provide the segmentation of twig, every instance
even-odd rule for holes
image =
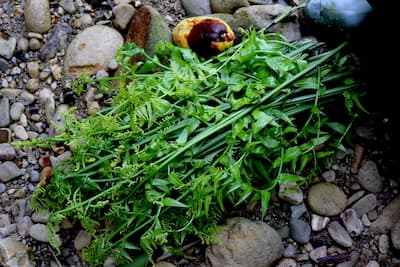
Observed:
[[[338,254],[336,255],[328,256],[317,259],[318,263],[328,264],[333,263],[337,263],[350,260],[351,259],[351,255],[349,254]]]
[[[57,256],[53,250],[49,245],[48,248],[55,260],[57,265],[59,266],[57,267],[62,267],[62,265],[58,259]]]

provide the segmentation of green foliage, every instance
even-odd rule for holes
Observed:
[[[201,60],[191,50],[161,43],[152,59],[131,43],[118,53],[117,58],[124,72],[118,77],[120,85],[109,107],[83,120],[78,120],[71,111],[63,116],[64,129],[59,129],[60,134],[54,138],[40,139],[20,145],[50,145],[61,142],[73,149],[73,157],[56,168],[47,187],[36,191],[33,200],[35,207],[48,209],[58,222],[65,217],[79,223],[93,236],[93,242],[83,250],[91,266],[101,266],[107,256],[112,255],[121,263],[151,263],[159,250],[170,251],[182,247],[187,240],[194,237],[205,243],[209,243],[229,207],[259,201],[261,217],[266,215],[271,194],[277,185],[292,182],[303,183],[317,171],[322,161],[327,160],[334,150],[343,146],[340,142],[349,127],[329,117],[329,108],[334,107],[353,112],[347,118],[349,124],[357,112],[356,82],[351,80],[352,68],[344,63],[345,57],[340,54],[344,45],[321,54],[315,54],[320,45],[310,42],[288,42],[277,35],[267,35],[250,30],[241,43],[206,61]],[[141,55],[142,60],[132,66],[130,58]],[[108,84],[105,77],[100,83]]]

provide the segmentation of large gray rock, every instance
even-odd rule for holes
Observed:
[[[102,25],[95,25],[84,30],[73,39],[67,50],[64,65],[64,70],[67,76],[77,76],[84,72],[91,75],[102,69],[107,70],[110,62],[115,57],[117,50],[123,46],[123,36],[117,31],[110,27]]]
[[[213,267],[229,266],[230,267],[267,267],[271,266],[282,256],[284,248],[280,236],[272,227],[261,221],[252,221],[245,218],[237,217],[228,220],[226,226],[216,236],[217,242],[210,245],[206,250],[206,265]]]

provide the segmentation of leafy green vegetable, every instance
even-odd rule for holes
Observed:
[[[135,256],[144,265],[162,251],[175,251],[194,238],[209,243],[228,210],[241,204],[258,202],[262,219],[266,215],[271,195],[276,186],[291,182],[305,183],[341,144],[341,140],[349,127],[329,118],[329,108],[344,104],[349,112],[348,124],[354,119],[358,110],[352,101],[358,100],[356,89],[359,85],[351,78],[353,67],[344,64],[345,58],[340,52],[346,44],[321,54],[315,53],[322,45],[310,41],[290,43],[278,35],[248,31],[241,43],[206,61],[202,61],[190,50],[167,44],[159,44],[154,57],[150,57],[133,44],[127,45],[118,53],[117,59],[124,70],[120,76],[98,81],[109,90],[112,80],[119,79],[119,87],[109,106],[101,111],[82,120],[75,118],[73,110],[63,116],[64,129],[58,129],[59,135],[55,137],[24,142],[19,145],[43,146],[63,143],[73,149],[73,156],[69,161],[59,164],[53,173],[50,183],[45,187],[38,187],[33,198],[34,207],[48,209],[57,224],[65,218],[81,224],[94,238],[90,245],[83,250],[91,266],[101,266],[107,256],[111,255],[121,264],[135,262]],[[144,59],[132,65],[130,57],[140,56]],[[81,91],[88,79],[79,85]]]

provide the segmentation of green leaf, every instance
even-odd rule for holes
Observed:
[[[261,192],[260,190],[261,202],[261,218],[264,218],[266,215],[270,199],[271,194],[270,193],[268,190],[262,190]]]
[[[164,206],[171,207],[176,207],[185,208],[189,207],[189,206],[185,204],[180,202],[180,201],[173,199],[169,197],[165,197],[164,199],[163,197],[162,203]]]
[[[288,162],[293,160],[296,159],[301,156],[303,152],[299,146],[294,146],[285,150],[283,160],[284,162]]]
[[[255,121],[252,125],[252,133],[255,134],[262,130],[266,126],[271,123],[274,119],[274,117],[265,113],[266,112],[261,111],[258,109],[257,109],[252,112],[252,116],[254,117]]]
[[[288,173],[280,173],[277,179],[278,179],[278,183],[281,185],[289,183],[304,181],[305,178],[301,176]]]

